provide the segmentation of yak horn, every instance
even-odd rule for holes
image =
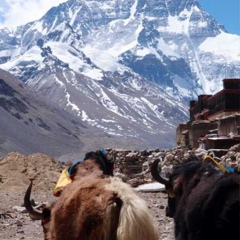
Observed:
[[[30,183],[30,184],[25,194],[24,199],[24,205],[26,209],[29,214],[30,218],[33,220],[40,220],[44,217],[42,217],[42,212],[34,208],[31,203],[30,198],[32,186],[32,179]]]
[[[160,176],[161,169],[159,173],[158,168],[158,164],[160,161],[161,160],[157,159],[152,163],[151,169],[151,173],[153,178],[160,183],[166,185],[164,186],[169,186],[170,184],[169,180],[168,179],[161,176],[161,174]]]

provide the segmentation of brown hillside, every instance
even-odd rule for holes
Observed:
[[[52,158],[46,155],[38,153],[33,154],[29,155],[23,155],[15,152],[10,153],[0,160],[0,189],[10,188],[26,188],[29,183],[29,179],[34,179],[35,189],[44,190],[49,190],[53,188],[57,180],[62,169],[61,165],[56,161]]]

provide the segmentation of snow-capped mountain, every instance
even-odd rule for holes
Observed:
[[[116,1],[104,0],[93,1],[89,0],[82,1],[70,0],[49,10],[41,19],[19,27],[15,30],[4,29],[0,30],[0,67],[15,75],[31,88],[69,112],[77,116],[87,124],[107,133],[110,137],[137,138],[145,141],[147,145],[168,147],[174,143],[175,128],[178,123],[187,120],[188,99],[196,98],[201,93],[214,93],[222,88],[221,80],[226,77],[238,77],[240,70],[239,36],[227,33],[223,27],[204,11],[196,0],[120,0]]]

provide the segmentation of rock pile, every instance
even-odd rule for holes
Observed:
[[[240,173],[240,144],[238,144],[230,148],[227,154],[221,158],[221,163],[226,166],[238,168],[237,169]]]

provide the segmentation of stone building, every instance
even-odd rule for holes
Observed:
[[[190,101],[190,110],[189,108],[190,122],[179,124],[176,131],[176,144],[179,146],[183,146],[191,148],[196,148],[200,146],[206,149],[212,149],[221,148],[226,149],[240,142],[240,79],[236,78],[232,79],[223,79],[223,89],[214,95],[199,95],[197,101]]]

